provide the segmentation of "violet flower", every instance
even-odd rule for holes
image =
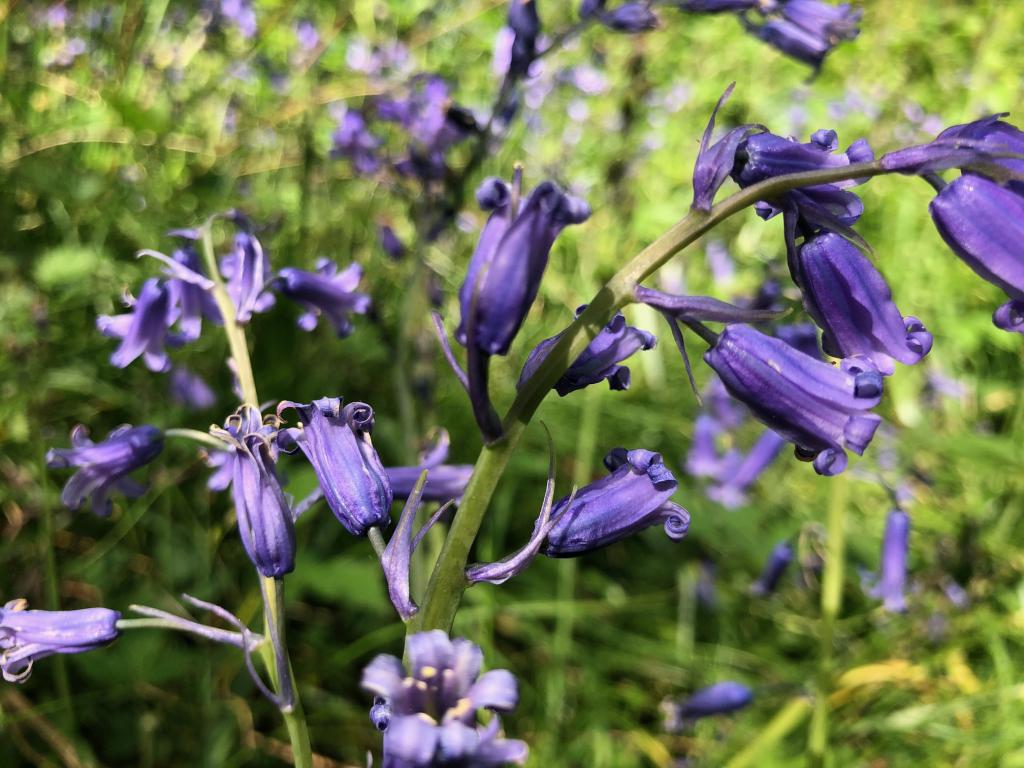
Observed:
[[[901,510],[897,509],[890,512],[887,518],[883,536],[879,577],[876,584],[868,591],[871,596],[883,600],[884,610],[892,612],[902,612],[906,611],[905,596],[910,529],[911,525],[909,516]]]
[[[860,10],[845,4],[835,6],[816,0],[786,0],[780,4],[781,15],[773,17],[761,24],[752,23],[745,15],[742,19],[747,30],[787,55],[818,70],[826,57],[840,42],[855,39],[859,33]]]
[[[641,449],[629,450],[617,448],[605,456],[605,464],[611,474],[585,486],[572,496],[564,498],[555,505],[550,517],[554,522],[541,551],[551,557],[571,557],[587,553],[623,539],[655,524],[664,523],[665,533],[674,541],[682,540],[689,529],[690,517],[686,510],[669,500],[678,484],[671,471],[666,467],[660,454]]]
[[[433,768],[437,766],[495,766],[524,763],[529,751],[523,741],[502,738],[500,720],[496,713],[514,710],[518,702],[518,690],[515,678],[509,671],[501,669],[481,673],[483,655],[479,647],[462,638],[451,640],[440,629],[411,635],[407,641],[408,674],[401,660],[391,655],[378,655],[363,671],[361,687],[377,697],[371,715],[374,725],[384,732],[384,766],[392,768]],[[479,725],[477,712],[483,708],[494,713],[486,726]]]
[[[432,446],[420,455],[420,463],[415,466],[404,466],[386,467],[385,470],[395,499],[407,498],[411,492],[424,469],[429,470],[427,481],[422,491],[422,500],[443,502],[462,497],[475,466],[468,464],[449,465],[444,463],[448,457],[450,439],[447,430],[440,429]]]
[[[930,211],[939,233],[950,248],[975,272],[1007,293],[1012,300],[997,309],[993,317],[994,323],[1003,330],[1022,332],[1024,328],[1024,228],[1024,196],[981,176],[972,174],[962,176],[945,187],[931,202]]]
[[[783,341],[767,336],[746,325],[728,325],[703,359],[716,371],[730,393],[749,407],[756,418],[797,446],[798,456],[814,462],[815,469],[819,474],[832,475],[842,472],[848,463],[844,448],[862,454],[882,420],[869,410],[879,403],[883,388],[881,375],[872,370],[862,370],[846,361],[842,370],[814,359],[794,349]]]
[[[300,448],[313,467],[328,505],[336,517],[352,535],[363,537],[371,527],[386,527],[390,521],[390,510],[393,494],[386,472],[372,444],[373,409],[365,403],[355,402],[342,406],[342,398],[321,398],[307,405],[284,400],[277,407],[278,415],[290,408],[297,411],[301,419],[299,427],[281,431],[282,446],[287,449]]]
[[[762,473],[772,464],[782,451],[786,443],[785,439],[770,429],[764,431],[749,451],[741,459],[723,462],[726,466],[717,473],[712,484],[707,489],[707,496],[728,508],[737,508],[746,503],[748,490]]]
[[[159,455],[163,447],[163,433],[155,427],[147,425],[138,426],[122,425],[110,432],[104,441],[95,444],[88,436],[88,430],[81,424],[71,431],[72,448],[68,449],[49,449],[45,459],[49,468],[79,468],[62,490],[61,501],[68,509],[77,510],[86,498],[90,497],[92,511],[103,518],[111,513],[112,505],[108,497],[110,490],[116,490],[130,498],[139,497],[146,488],[128,477],[129,473],[148,464]]]
[[[166,372],[172,365],[165,349],[165,344],[174,343],[174,338],[169,336],[168,328],[172,320],[167,284],[159,279],[152,278],[145,281],[137,299],[126,295],[125,303],[131,308],[129,313],[114,316],[102,315],[97,318],[97,328],[104,336],[120,339],[121,343],[110,357],[111,364],[119,368],[124,368],[141,356],[147,368],[155,372]]]
[[[633,1],[624,3],[607,12],[602,13],[599,17],[600,23],[611,30],[632,34],[649,31],[657,28],[659,24],[658,18],[651,9],[648,3]]]
[[[775,0],[678,0],[678,7],[682,10],[698,13],[715,13],[738,12],[759,9],[766,6],[774,8]]]
[[[406,253],[406,247],[398,237],[390,225],[384,224],[380,224],[377,228],[378,239],[382,249],[393,260],[397,261],[403,258]]]
[[[63,611],[29,610],[25,599],[8,601],[0,611],[0,669],[6,681],[16,683],[23,683],[30,677],[34,661],[55,654],[73,654],[97,649],[110,643],[118,637],[117,621],[122,617],[119,612],[101,608],[94,608]]]
[[[917,318],[902,316],[892,300],[891,290],[883,277],[860,249],[836,234],[825,233],[803,243],[798,252],[799,281],[807,311],[824,331],[824,349],[830,355],[864,360],[885,376],[894,373],[894,360],[911,366],[920,361],[932,348],[932,336]]]
[[[225,441],[233,452],[231,490],[237,517],[238,528],[244,549],[262,577],[279,578],[294,570],[296,546],[293,515],[277,475],[275,465],[277,456],[276,435],[272,427],[268,430],[262,426],[252,431],[212,429],[213,434]],[[238,413],[236,424],[240,427],[256,427],[256,415],[252,406],[243,406]]]
[[[691,477],[703,477],[718,478],[726,474],[725,468],[735,466],[740,459],[738,452],[733,451],[721,456],[716,444],[717,438],[724,430],[720,422],[709,414],[701,413],[695,418],[693,439],[685,463],[685,470]]]
[[[492,212],[482,231],[459,294],[462,317],[455,335],[460,343],[477,347],[488,355],[506,355],[537,294],[554,240],[564,227],[586,221],[591,211],[584,201],[567,194],[551,181],[542,182],[523,200],[516,211],[512,210],[513,192],[502,180],[492,178],[485,181],[476,193],[481,209]]]
[[[204,274],[200,256],[193,244],[200,234],[192,229],[176,229],[167,234],[185,239],[188,243],[184,247],[175,249],[170,257],[153,250],[142,250],[137,255],[154,257],[163,263],[169,300],[169,311],[167,325],[177,324],[178,333],[174,341],[190,342],[200,338],[203,317],[217,324],[222,323],[220,313],[212,294],[213,282]]]
[[[657,341],[653,334],[628,325],[620,312],[612,318],[569,367],[553,387],[562,398],[569,393],[606,380],[611,390],[627,390],[631,380],[629,368],[618,364],[638,351],[654,349]],[[525,363],[516,386],[519,390],[542,364],[551,348],[555,346],[561,337],[561,333],[541,342],[532,350]],[[586,308],[585,304],[576,309],[577,319]]]
[[[257,22],[254,8],[251,0],[221,0],[220,5],[221,16],[233,24],[243,38],[248,39],[255,37],[257,30]]]
[[[537,10],[535,0],[509,0],[508,5],[507,26],[516,34],[513,43],[510,63],[509,74],[514,77],[521,77],[526,75],[537,54],[537,42],[541,29],[541,24]]]
[[[748,706],[753,700],[753,693],[749,687],[734,681],[723,681],[698,690],[680,705],[679,712],[682,719],[686,721],[691,721],[710,716],[730,713]]]
[[[381,164],[377,154],[381,141],[368,130],[364,116],[356,110],[348,109],[341,117],[337,127],[332,135],[332,145],[331,156],[348,158],[356,172],[362,175],[372,175],[378,171]]]
[[[302,50],[308,53],[316,49],[320,42],[320,36],[314,23],[307,19],[302,19],[296,23],[294,30],[297,43]]]
[[[291,267],[280,270],[274,282],[275,287],[285,296],[297,302],[306,310],[298,320],[299,327],[307,331],[315,330],[321,313],[327,318],[339,338],[345,338],[353,332],[351,314],[366,314],[370,310],[372,302],[369,296],[356,290],[363,274],[363,268],[355,262],[339,273],[335,261],[321,257],[317,262],[317,272],[310,272]]]
[[[230,487],[235,471],[236,452],[233,448],[233,444],[241,441],[245,435],[259,432],[268,436],[274,435],[277,431],[275,423],[265,425],[263,417],[259,410],[252,406],[246,405],[239,408],[225,420],[221,431],[227,433],[231,440],[225,439],[225,450],[216,450],[205,455],[205,462],[213,471],[207,482],[207,486],[210,490],[221,491]]]
[[[717,113],[728,99],[733,91],[735,83],[731,83],[726,89],[714,107],[702,137],[693,174],[693,182],[694,195],[691,207],[702,212],[710,211],[715,195],[732,171],[738,149],[745,139],[752,133],[766,130],[763,126],[756,124],[741,125],[730,130],[715,143],[711,144]]]
[[[170,396],[172,401],[191,410],[200,411],[209,409],[216,404],[216,395],[204,379],[189,369],[179,366],[172,368],[169,378]]]
[[[787,539],[777,543],[771,552],[759,577],[751,586],[750,590],[753,595],[763,597],[775,592],[781,580],[792,561],[794,556],[793,547]]]
[[[275,296],[265,288],[272,276],[270,262],[259,240],[253,235],[247,232],[238,232],[235,236],[234,247],[232,251],[221,259],[220,268],[227,281],[227,291],[236,308],[236,321],[241,324],[249,323],[253,314],[265,312],[275,304]]]

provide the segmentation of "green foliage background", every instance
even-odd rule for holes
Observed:
[[[164,231],[237,206],[268,227],[263,237],[274,264],[310,268],[318,256],[363,263],[377,312],[342,342],[324,328],[305,335],[285,301],[249,326],[261,397],[305,401],[328,394],[369,401],[377,411],[376,443],[387,464],[407,462],[427,429],[442,424],[453,434],[453,460],[472,462],[480,445],[464,398],[436,354],[417,291],[420,260],[440,275],[448,321],[476,234],[458,229],[396,264],[376,244],[375,223],[386,219],[410,242],[409,187],[399,194],[329,158],[332,101],[358,102],[374,86],[346,66],[345,51],[355,38],[409,43],[416,66],[450,78],[457,102],[484,110],[496,91],[489,54],[505,11],[497,0],[256,3],[261,33],[251,42],[230,31],[205,33],[196,4],[157,2],[73,3],[77,13],[103,12],[106,23],[86,34],[91,50],[68,67],[46,65],[71,34],[40,24],[34,3],[0,3],[0,596],[46,607],[156,605],[173,611],[183,590],[227,606],[255,624],[260,609],[257,583],[233,532],[230,504],[205,490],[206,469],[190,445],[172,441],[150,476],[150,492],[103,520],[59,506],[63,474],[45,471],[43,455],[81,421],[97,436],[124,422],[204,428],[233,410],[222,337],[209,326],[201,341],[173,354],[223,392],[216,410],[194,415],[169,402],[165,377],[107,364],[113,344],[96,333],[94,320],[157,268],[132,256],[141,247],[168,249]],[[489,665],[513,669],[521,681],[522,703],[504,726],[531,744],[533,766],[724,765],[751,744],[757,766],[798,765],[806,749],[806,719],[779,730],[778,712],[800,715],[818,669],[818,582],[812,567],[829,503],[845,504],[849,548],[843,610],[837,633],[830,760],[836,766],[1024,766],[1022,520],[1020,338],[995,330],[989,316],[1001,297],[947,251],[928,220],[929,187],[915,179],[877,178],[860,190],[868,210],[860,226],[904,313],[920,316],[936,336],[929,360],[892,378],[881,411],[896,430],[856,465],[871,472],[880,451],[892,450],[914,491],[910,611],[889,616],[861,594],[856,564],[874,570],[888,502],[884,490],[854,473],[826,480],[787,456],[764,475],[744,509],[725,511],[685,477],[676,498],[694,515],[690,538],[674,546],[657,529],[574,562],[542,560],[506,586],[470,589],[456,629],[484,646]],[[662,30],[639,38],[593,29],[549,66],[596,65],[610,78],[607,94],[587,98],[589,116],[577,129],[567,116],[572,90],[559,86],[476,175],[506,175],[519,160],[530,183],[551,175],[587,197],[596,215],[559,238],[539,298],[509,358],[494,361],[495,399],[510,403],[518,370],[532,344],[557,331],[615,268],[687,212],[695,147],[711,107],[728,82],[738,82],[723,122],[762,122],[781,134],[834,126],[844,146],[865,135],[878,151],[929,138],[917,111],[946,125],[1021,107],[1024,7],[1017,3],[868,0],[860,38],[833,53],[819,78],[742,33],[734,18],[686,16],[664,8]],[[273,766],[284,736],[275,712],[254,692],[236,652],[154,632],[131,632],[100,653],[42,661],[25,687],[0,689],[0,764]],[[357,684],[361,667],[377,652],[400,652],[402,634],[369,546],[348,536],[322,506],[299,522],[299,566],[288,584],[290,641],[317,752],[345,766],[380,747]],[[672,343],[650,313],[628,311],[630,320],[665,337],[634,363],[632,390],[552,396],[538,414],[555,435],[560,489],[597,475],[602,453],[618,444],[659,450],[675,465],[689,447],[696,407]],[[691,290],[724,298],[752,292],[767,273],[784,271],[781,223],[736,216],[719,233],[738,262],[734,280],[714,285],[698,244],[664,270]],[[477,559],[498,558],[528,537],[540,501],[547,460],[542,429],[533,427],[503,481],[477,547]],[[739,679],[758,691],[752,708],[672,736],[663,731],[659,703],[720,679]],[[775,540],[800,534],[801,579],[766,601],[745,592]],[[299,17],[314,20],[325,42],[315,58],[299,56],[292,26]],[[711,607],[695,599],[703,561],[714,563],[718,596]],[[958,378],[965,391],[952,399],[928,394],[934,372]],[[968,588],[972,606],[957,612],[940,590],[949,577]],[[314,487],[311,473],[296,459],[285,467],[296,497]],[[570,2],[540,6],[550,30],[572,23]],[[482,222],[478,210],[466,208],[467,231]]]

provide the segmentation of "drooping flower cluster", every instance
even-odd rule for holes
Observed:
[[[482,672],[483,654],[479,647],[464,638],[451,639],[443,632],[436,630],[410,635],[407,640],[408,672],[398,657],[380,654],[363,671],[361,686],[376,697],[370,717],[376,728],[384,733],[383,765],[389,768],[485,768],[524,763],[529,750],[524,742],[503,738],[498,714],[515,710],[519,698],[516,680],[509,671],[501,669]],[[479,724],[478,714],[482,709],[493,713],[486,725]]]
[[[121,340],[111,358],[111,364],[123,368],[141,356],[149,370],[164,372],[173,368],[165,347],[176,347],[199,338],[204,318],[216,323],[223,322],[213,294],[215,282],[204,272],[198,246],[203,232],[193,229],[177,229],[168,233],[184,241],[170,256],[148,249],[139,253],[157,259],[164,265],[164,277],[145,280],[137,299],[126,293],[125,302],[131,311],[125,314],[99,317],[96,325],[103,335]],[[255,314],[266,312],[276,304],[275,289],[305,309],[298,322],[303,330],[314,330],[320,315],[325,315],[340,338],[352,332],[351,314],[367,314],[371,305],[371,298],[357,290],[362,274],[361,266],[353,263],[339,273],[335,263],[327,259],[318,259],[316,273],[289,267],[273,273],[269,257],[244,214],[232,211],[223,217],[236,225],[232,248],[220,259],[218,267],[234,309],[236,323],[248,324]],[[176,389],[185,384],[180,375],[171,387]]]

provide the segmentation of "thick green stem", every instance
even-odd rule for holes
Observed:
[[[482,448],[473,473],[429,582],[417,619],[408,623],[409,632],[439,628],[449,632],[459,603],[467,584],[464,574],[470,551],[496,487],[527,425],[538,407],[567,368],[586,348],[617,310],[632,302],[634,287],[652,274],[672,257],[726,219],[761,200],[771,200],[792,189],[890,173],[877,161],[775,177],[743,189],[705,212],[693,210],[633,258],[601,288],[582,314],[568,327],[535,372],[520,390],[504,420],[505,433],[501,439]]]
[[[308,729],[289,659],[285,637],[283,579],[279,582],[273,578],[261,577],[261,589],[264,599],[264,615],[265,635],[276,640],[261,647],[263,658],[272,677],[276,691],[284,695],[287,703],[281,710],[292,746],[293,764],[298,768],[311,768],[313,761]],[[214,251],[212,233],[212,221],[208,221],[201,229],[203,257],[208,274],[214,283],[212,292],[221,315],[244,404],[260,408],[244,327],[237,322],[235,308],[221,276]]]
[[[848,486],[844,475],[833,479],[833,487],[828,509],[826,555],[821,594],[821,624],[819,640],[819,665],[815,698],[808,745],[808,765],[812,768],[821,768],[825,766],[828,749],[829,696],[833,680],[835,625],[841,609],[845,550],[845,517],[847,502]]]
[[[164,430],[164,437],[188,439],[221,451],[226,450],[226,444],[221,440],[207,432],[203,432],[198,430],[187,428],[171,428]]]

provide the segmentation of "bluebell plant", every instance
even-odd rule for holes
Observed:
[[[708,347],[702,357],[716,377],[695,425],[687,472],[710,478],[708,494],[730,507],[741,505],[750,486],[788,444],[822,476],[836,476],[869,447],[880,425],[885,378],[927,356],[934,340],[920,319],[902,314],[855,228],[865,203],[850,189],[883,172],[921,176],[937,190],[930,211],[943,240],[975,271],[1004,290],[1011,300],[994,313],[997,326],[1019,332],[1024,326],[1024,231],[1024,133],[995,117],[948,129],[930,143],[875,158],[865,139],[840,152],[836,132],[820,128],[804,143],[746,122],[715,138],[716,116],[733,89],[730,85],[714,108],[698,147],[690,213],[623,266],[565,327],[528,351],[517,346],[563,230],[589,220],[589,204],[547,179],[525,192],[519,166],[509,182],[490,176],[476,189],[478,206],[488,214],[472,253],[452,255],[462,265],[455,339],[466,351],[465,371],[447,341],[441,312],[433,316],[448,363],[467,392],[483,446],[477,464],[449,464],[447,432],[416,462],[411,455],[388,467],[372,441],[375,413],[368,403],[327,396],[309,403],[259,399],[246,334],[258,315],[275,311],[279,296],[300,305],[299,327],[311,331],[323,316],[339,339],[358,331],[352,317],[370,312],[373,273],[363,293],[361,266],[320,259],[313,270],[272,263],[262,240],[269,234],[237,210],[213,217],[195,228],[171,231],[179,243],[170,256],[146,249],[164,271],[144,281],[125,314],[98,318],[99,331],[119,342],[110,362],[123,368],[139,358],[153,372],[173,371],[171,384],[184,402],[210,409],[219,401],[170,355],[215,324],[224,332],[237,389],[234,413],[207,431],[124,425],[94,444],[82,426],[72,432],[72,447],[49,450],[48,466],[75,470],[60,498],[72,510],[87,501],[98,516],[113,515],[112,490],[133,498],[144,489],[128,476],[155,461],[168,438],[198,441],[210,469],[208,488],[232,494],[238,538],[260,585],[265,629],[258,635],[221,606],[185,598],[233,627],[228,631],[145,606],[131,607],[142,619],[125,619],[114,610],[29,611],[20,599],[0,609],[3,677],[22,683],[36,658],[99,649],[127,629],[158,626],[201,636],[239,649],[254,683],[286,720],[296,766],[312,766],[312,750],[284,633],[284,580],[298,566],[295,521],[322,500],[346,532],[369,543],[380,564],[390,599],[406,628],[405,662],[383,653],[363,671],[362,687],[374,696],[369,719],[383,735],[383,765],[397,768],[523,764],[528,752],[525,742],[504,737],[498,713],[512,712],[518,703],[518,683],[506,669],[482,672],[483,652],[470,640],[449,637],[463,592],[474,583],[501,584],[547,558],[586,557],[660,524],[671,541],[682,541],[692,525],[690,513],[674,499],[680,484],[660,453],[646,448],[612,448],[604,458],[607,473],[557,498],[553,452],[539,513],[526,545],[496,563],[468,563],[498,481],[538,406],[552,390],[563,396],[605,380],[613,391],[630,387],[629,359],[657,343],[653,333],[629,324],[629,305],[638,304],[662,314],[695,382],[683,335],[692,332]],[[581,2],[578,27],[546,39],[537,0],[509,0],[506,21],[513,38],[491,114],[479,117],[455,101],[453,84],[432,73],[417,73],[341,113],[332,148],[363,177],[394,172],[420,189],[432,209],[407,246],[387,224],[379,228],[380,247],[400,266],[407,262],[429,269],[416,248],[433,241],[461,213],[464,189],[513,115],[519,90],[553,41],[568,39],[592,24],[629,35],[651,31],[663,21],[649,2]],[[661,265],[730,216],[749,207],[764,219],[782,214],[783,234],[779,245],[812,325],[776,322],[787,309],[784,288],[771,280],[753,300],[735,301],[663,291],[643,285]],[[812,0],[682,0],[668,4],[693,13],[736,12],[750,32],[816,69],[839,42],[857,37],[859,11]],[[887,517],[877,595],[891,611],[903,610],[910,518],[899,508]],[[752,689],[738,682],[720,682],[672,707],[679,722],[736,711],[752,703]],[[522,366],[513,401],[502,418],[488,390],[489,364],[494,356],[510,356]],[[762,597],[776,590],[794,555],[790,541],[778,542],[752,591]],[[259,32],[252,3],[219,2],[216,17],[248,39]],[[282,463],[299,460],[300,453],[315,474],[317,489],[298,502],[289,496]],[[720,450],[718,443],[748,412],[765,427],[749,451]],[[424,584],[414,584],[413,560],[431,530],[444,542]],[[403,144],[396,154],[374,129],[391,123]],[[308,51],[320,45],[316,30],[302,27],[297,42]],[[217,257],[216,233],[227,224],[226,252]],[[468,159],[456,169],[452,153],[465,144]],[[715,203],[730,179],[740,191]],[[270,674],[266,683],[252,661],[258,656]],[[948,183],[940,175],[955,169],[963,174]],[[393,521],[394,500],[405,502]]]

